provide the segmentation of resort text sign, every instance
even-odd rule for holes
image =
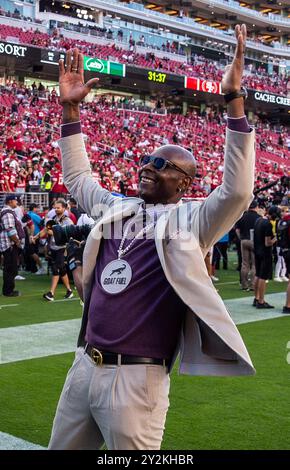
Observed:
[[[2,42],[0,42],[0,54],[9,55],[17,57],[25,57],[26,54],[28,49],[27,47],[17,44]]]

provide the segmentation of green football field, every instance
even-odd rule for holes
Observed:
[[[261,314],[252,307],[250,293],[240,291],[235,265],[232,261],[229,271],[218,271],[219,282],[215,284],[224,300],[231,302],[232,314],[236,304],[249,315],[238,327],[245,341],[258,374],[252,377],[220,378],[178,376],[176,369],[171,377],[170,409],[167,416],[166,427],[162,449],[290,449],[290,316],[280,316],[284,298],[281,293],[286,291],[286,284],[269,282],[267,289],[269,300],[277,302],[276,319],[272,311]],[[25,281],[18,281],[17,286],[23,294],[21,298],[10,299],[0,296],[0,338],[1,342],[0,381],[0,449],[16,447],[25,441],[47,447],[56,405],[67,372],[73,359],[73,349],[76,339],[81,309],[78,299],[63,301],[64,289],[59,286],[56,297],[59,302],[49,303],[41,298],[42,293],[48,290],[49,280],[47,276],[28,275]],[[64,344],[64,353],[58,353],[66,334],[66,326],[69,330],[69,345]],[[24,441],[14,441],[17,437]],[[289,365],[286,361],[289,353]]]

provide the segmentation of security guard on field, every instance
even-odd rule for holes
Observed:
[[[52,177],[50,171],[51,171],[51,167],[48,163],[44,165],[44,168],[46,168],[46,171],[41,180],[40,185],[42,191],[48,192],[51,190],[52,186]]]

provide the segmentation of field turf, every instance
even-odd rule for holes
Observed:
[[[239,329],[245,341],[258,374],[253,377],[224,378],[179,376],[175,368],[171,378],[170,409],[168,413],[162,449],[290,449],[290,364],[287,364],[287,345],[290,340],[290,317],[285,317],[240,325]],[[34,359],[0,365],[0,431],[43,446],[47,446],[57,401],[68,369],[73,359],[73,353]],[[46,276],[27,276],[26,281],[19,282],[17,286],[24,294],[21,298],[8,299],[1,296],[0,305],[19,304],[18,307],[0,309],[0,328],[78,318],[82,313],[78,302],[64,302],[51,304],[42,300],[41,294],[48,290],[49,282]],[[221,271],[217,273],[220,280],[216,287],[224,299],[238,298],[250,295],[240,290],[237,273],[232,260],[229,271]],[[268,293],[281,292],[285,291],[287,285],[270,282],[267,288]],[[59,287],[56,298],[63,299],[64,289]]]

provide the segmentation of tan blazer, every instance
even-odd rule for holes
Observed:
[[[191,202],[179,204],[159,218],[155,228],[155,242],[158,255],[167,280],[186,305],[188,309],[180,336],[180,340],[171,363],[171,370],[178,354],[180,354],[180,373],[184,374],[209,376],[250,375],[255,373],[251,360],[241,337],[222,300],[215,289],[205,267],[204,258],[210,247],[230,229],[248,207],[253,195],[255,152],[254,147],[255,137],[254,132],[242,133],[227,129],[223,182],[203,203]],[[134,214],[144,201],[138,198],[121,198],[115,197],[93,180],[82,134],[78,134],[58,140],[63,162],[64,181],[70,192],[84,210],[97,221],[87,241],[84,253],[83,270],[84,311],[78,346],[84,346],[89,305],[95,266],[101,239],[111,223]],[[166,335],[166,324],[164,330]]]

